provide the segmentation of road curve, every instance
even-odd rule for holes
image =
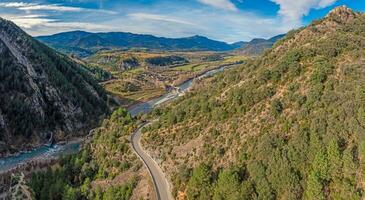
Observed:
[[[169,184],[164,174],[161,169],[156,162],[152,159],[150,155],[143,150],[140,143],[142,132],[141,133],[142,128],[147,126],[151,124],[151,121],[150,123],[146,123],[136,130],[131,136],[131,141],[132,147],[135,152],[140,158],[149,171],[153,181],[156,193],[157,199],[160,200],[173,200],[172,193],[171,195]]]

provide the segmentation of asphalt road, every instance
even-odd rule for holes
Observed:
[[[131,139],[132,147],[136,153],[144,163],[145,165],[148,169],[153,180],[154,185],[157,197],[158,200],[173,200],[172,193],[171,195],[169,184],[164,174],[161,169],[155,161],[151,158],[149,154],[145,152],[141,146],[140,142],[142,133],[141,134],[141,129],[146,126],[150,125],[152,123],[146,123],[141,127],[139,128],[132,134]]]

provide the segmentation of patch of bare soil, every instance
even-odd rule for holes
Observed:
[[[138,200],[142,199],[147,200],[156,200],[156,196],[152,180],[147,170],[143,168],[139,171],[139,175],[140,179],[136,187],[133,192],[131,199],[132,200]]]

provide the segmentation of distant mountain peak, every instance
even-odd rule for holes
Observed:
[[[209,39],[207,37],[199,35],[195,35],[188,38],[195,39]]]
[[[268,39],[258,38],[253,39],[249,42],[238,42],[231,45],[236,46],[239,48],[235,51],[238,52],[241,54],[246,55],[257,56],[263,53],[265,49],[271,48],[275,42],[276,42],[281,39],[285,36],[285,34],[281,34]]]
[[[355,17],[359,15],[359,14],[355,12],[351,9],[344,5],[335,8],[331,11],[330,11],[326,17],[326,19],[333,19],[339,22],[343,22],[345,23],[349,21],[354,19]]]

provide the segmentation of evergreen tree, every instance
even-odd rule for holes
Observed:
[[[210,169],[207,165],[203,164],[202,164],[193,170],[192,176],[189,181],[187,187],[187,195],[190,200],[198,199],[200,200],[211,199],[212,194],[211,187],[211,173]]]

